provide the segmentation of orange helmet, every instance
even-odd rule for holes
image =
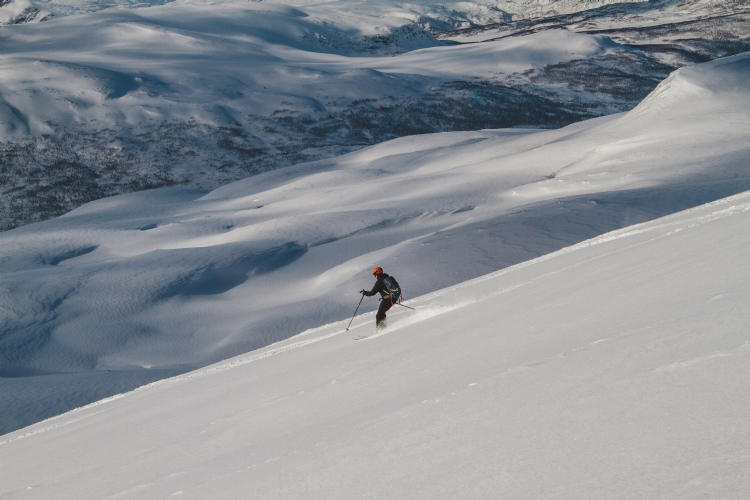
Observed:
[[[383,269],[380,267],[375,267],[372,271],[372,275],[375,276],[379,275],[383,273]]]

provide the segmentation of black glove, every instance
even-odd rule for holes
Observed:
[[[363,295],[367,294],[366,293],[366,290],[364,289],[362,289],[359,293]]]

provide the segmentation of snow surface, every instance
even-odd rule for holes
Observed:
[[[372,329],[372,313],[358,317],[348,333],[345,320],[317,328],[267,348],[150,385],[6,435],[0,441],[3,499],[173,498],[512,498],[565,499],[636,498],[746,498],[750,492],[747,415],[750,408],[750,336],[747,329],[750,299],[747,249],[750,245],[750,193],[746,193],[609,234],[409,301],[417,310],[398,309],[391,314],[391,327],[359,343],[351,338]]]
[[[398,278],[408,299],[528,260],[610,231],[750,189],[748,165],[750,158],[750,53],[677,71],[631,113],[582,122],[559,130],[498,130],[405,137],[334,159],[273,171],[208,192],[186,189],[162,189],[98,200],[57,219],[0,234],[0,283],[2,379],[2,424],[7,431],[158,378],[200,367],[283,340],[301,331],[350,316],[359,298],[357,291],[373,285],[368,270],[378,264]],[[364,302],[361,312],[372,311],[378,304],[374,298]]]

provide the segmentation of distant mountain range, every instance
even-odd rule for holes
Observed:
[[[749,7],[743,1],[669,0],[629,3],[575,1],[383,2],[345,1],[329,3],[293,2],[125,2],[1,0],[0,14],[3,50],[0,69],[0,231],[57,216],[89,201],[115,194],[173,185],[208,188],[281,167],[334,156],[403,135],[509,127],[554,128],[585,119],[631,109],[675,68],[750,50]]]
[[[468,2],[460,0],[444,0],[439,2],[421,1],[407,3],[401,2],[386,2],[387,8],[420,14],[433,22],[433,29],[437,29],[436,24],[453,28],[479,26],[503,20],[532,18],[572,13],[618,3],[635,3],[649,0],[578,0],[477,0]],[[30,0],[0,0],[1,24],[15,24],[44,21],[56,17],[92,12],[112,8],[139,8],[170,3],[176,0],[107,0],[103,1],[91,0],[75,0],[71,1],[49,0],[34,1]],[[345,1],[335,3],[359,9],[373,9],[365,2]],[[297,0],[279,2],[273,1],[267,3],[281,3],[301,7],[316,3]],[[190,3],[212,3],[191,1]],[[21,12],[28,13],[22,16]]]

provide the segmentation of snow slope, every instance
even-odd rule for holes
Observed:
[[[601,236],[522,264],[410,300],[417,311],[396,310],[385,333],[357,342],[351,337],[372,329],[372,313],[358,318],[349,333],[341,320],[277,344],[77,410],[5,436],[0,441],[3,499],[184,498],[373,498],[414,499],[535,498],[539,499],[744,498],[750,493],[747,414],[750,409],[750,337],[747,330],[750,298],[747,249],[750,245],[750,193],[746,193]]]
[[[357,291],[373,284],[368,270],[379,264],[398,278],[408,299],[537,257],[606,232],[750,189],[750,93],[750,58],[750,53],[678,71],[631,113],[588,121],[554,131],[502,130],[417,136],[399,139],[341,157],[271,172],[208,192],[185,189],[156,190],[95,201],[57,219],[3,233],[0,238],[1,359],[2,422],[5,432],[142,383],[202,366],[288,338],[301,331],[351,315],[359,298]],[[373,298],[362,305],[369,312],[378,305]]]

